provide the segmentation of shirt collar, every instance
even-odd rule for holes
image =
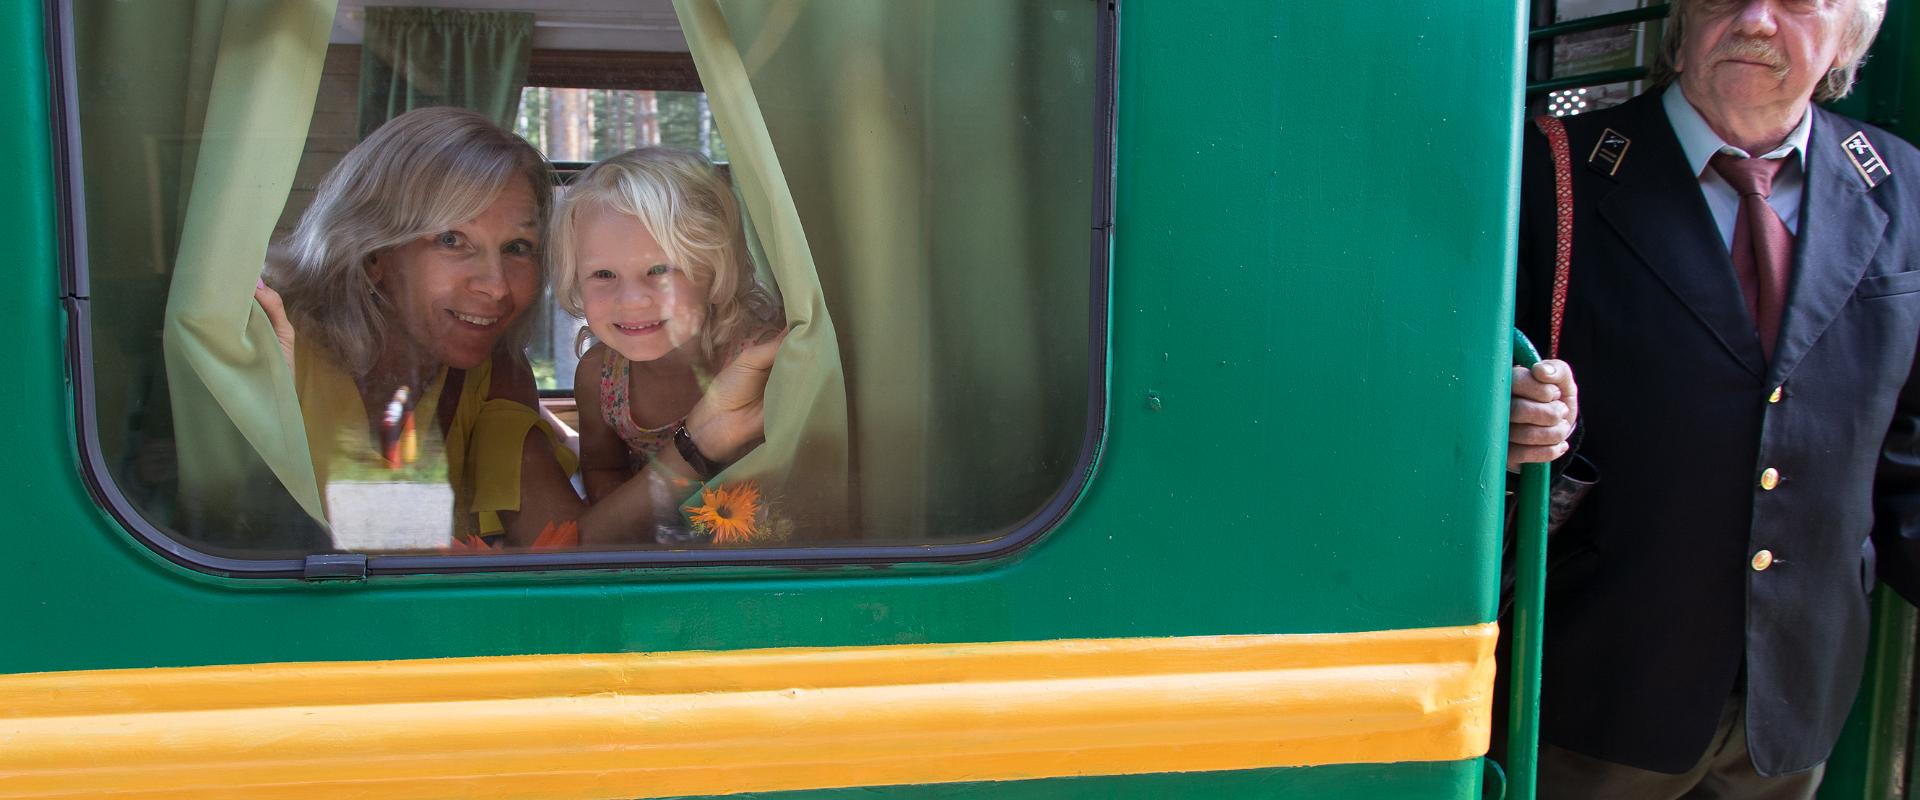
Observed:
[[[1713,155],[1724,150],[1740,157],[1752,157],[1749,153],[1726,143],[1710,126],[1684,94],[1676,82],[1665,90],[1662,101],[1666,113],[1694,175],[1700,175],[1705,171]],[[1783,158],[1789,155],[1797,156],[1796,163],[1804,170],[1813,116],[1810,106],[1808,112],[1780,146],[1759,157],[1766,158]]]

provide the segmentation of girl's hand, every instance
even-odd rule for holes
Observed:
[[[689,413],[686,422],[689,432],[702,454],[712,461],[723,464],[735,461],[764,439],[764,392],[778,350],[786,335],[782,333],[778,338],[746,348],[718,373],[702,398]]]
[[[259,281],[256,286],[254,296],[266,315],[278,341],[285,361],[291,371],[294,365],[294,359],[296,334],[285,310],[282,299],[276,291]]]

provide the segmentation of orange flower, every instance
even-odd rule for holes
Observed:
[[[578,548],[580,540],[577,521],[569,520],[561,523],[548,522],[531,546],[534,550]]]
[[[712,533],[714,544],[747,543],[756,533],[756,518],[759,513],[760,493],[756,483],[749,481],[719,488],[703,488],[701,492],[701,505],[688,508],[689,518],[695,527]]]
[[[578,521],[569,520],[561,522],[548,522],[528,549],[541,550],[575,548],[579,546]],[[480,536],[457,536],[441,552],[452,553],[490,553],[502,551],[503,547],[490,543]]]
[[[442,552],[453,553],[460,553],[464,552],[477,553],[493,552],[500,549],[478,536],[456,536],[447,547],[442,548]]]

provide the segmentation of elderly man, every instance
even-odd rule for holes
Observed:
[[[1893,135],[1810,105],[1845,94],[1884,14],[1885,0],[1677,0],[1650,92],[1620,107],[1569,119],[1573,253],[1558,374],[1516,373],[1512,461],[1551,459],[1575,407],[1568,365],[1579,373],[1580,452],[1598,466],[1602,481],[1553,540],[1546,618],[1541,796],[1612,798],[1811,798],[1860,680],[1878,548],[1882,574],[1911,599],[1920,529],[1920,375],[1914,370],[1920,306],[1920,154]],[[1547,337],[1559,205],[1550,143],[1530,129],[1524,151],[1519,312],[1521,327],[1539,342]]]

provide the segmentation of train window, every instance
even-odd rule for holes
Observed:
[[[322,578],[387,573],[711,563],[859,563],[984,557],[1020,545],[1058,519],[1090,470],[1102,389],[1111,9],[1085,0],[915,0],[795,4],[768,0],[526,0],[509,11],[461,8],[458,0],[417,0],[407,9],[366,2],[239,4],[209,17],[159,3],[68,0],[74,338],[86,467],[102,501],[152,546],[184,564],[226,574]]]

